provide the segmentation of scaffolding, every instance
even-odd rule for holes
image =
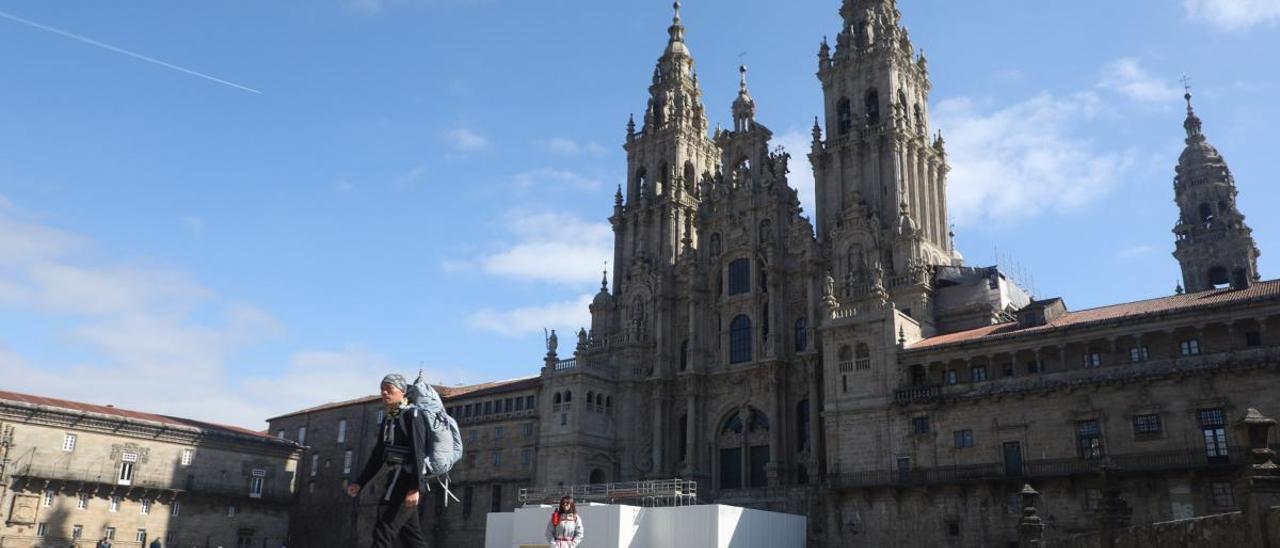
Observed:
[[[638,503],[643,507],[672,507],[697,505],[697,482],[675,478],[662,480],[645,480],[624,482],[525,488],[520,488],[518,499],[522,505],[557,504],[563,496],[571,496],[577,501],[582,501],[612,504]]]

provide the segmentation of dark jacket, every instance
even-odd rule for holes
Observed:
[[[424,497],[428,489],[427,482],[421,472],[421,465],[426,457],[423,453],[424,444],[417,440],[425,440],[428,434],[425,419],[416,407],[410,406],[402,411],[394,418],[387,414],[380,425],[377,442],[355,483],[364,486],[384,467],[388,468],[387,489],[403,492],[415,487]],[[388,453],[394,453],[397,449],[406,452],[406,457],[400,466],[400,475],[396,480],[395,472],[396,466],[388,466],[386,462]],[[388,443],[383,435],[389,425],[393,439]],[[394,480],[396,485],[390,484]]]

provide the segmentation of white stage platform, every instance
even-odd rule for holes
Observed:
[[[650,508],[618,505],[580,504],[578,508],[583,520],[585,535],[581,548],[804,548],[807,521],[804,516],[761,511],[721,505],[702,505]],[[519,548],[527,546],[546,547],[545,531],[553,506],[520,507],[513,512],[487,514],[485,548]]]

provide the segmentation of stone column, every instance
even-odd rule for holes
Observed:
[[[651,473],[653,478],[663,478],[665,467],[665,459],[664,444],[667,426],[664,420],[667,398],[662,393],[660,385],[654,383],[653,388],[652,445],[653,466]]]
[[[689,479],[697,474],[698,452],[698,422],[696,390],[696,386],[690,384],[691,390],[686,399],[687,413],[686,436],[686,450],[685,465],[682,475]]]
[[[1018,528],[1020,548],[1040,548],[1044,546],[1043,537],[1045,526],[1038,514],[1038,510],[1035,505],[1036,498],[1039,494],[1029,484],[1025,484],[1020,494],[1023,508],[1023,515],[1020,520]]]
[[[1241,498],[1241,511],[1248,528],[1248,548],[1280,548],[1280,538],[1272,538],[1268,529],[1268,519],[1273,507],[1280,505],[1280,467],[1275,462],[1275,452],[1269,448],[1269,434],[1276,421],[1264,416],[1258,410],[1250,408],[1235,425],[1238,439],[1247,440],[1249,462],[1244,466],[1236,480],[1236,490]]]
[[[782,462],[784,436],[782,434],[788,421],[783,420],[782,406],[785,390],[785,386],[781,379],[781,366],[777,361],[769,366],[770,384],[772,394],[770,427],[769,431],[770,445],[769,453],[770,461],[766,469],[769,487],[779,486],[781,469],[786,464]]]

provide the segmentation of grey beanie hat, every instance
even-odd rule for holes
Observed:
[[[404,376],[397,373],[392,373],[387,375],[382,379],[381,384],[387,384],[395,387],[401,391],[406,391],[408,384]]]

